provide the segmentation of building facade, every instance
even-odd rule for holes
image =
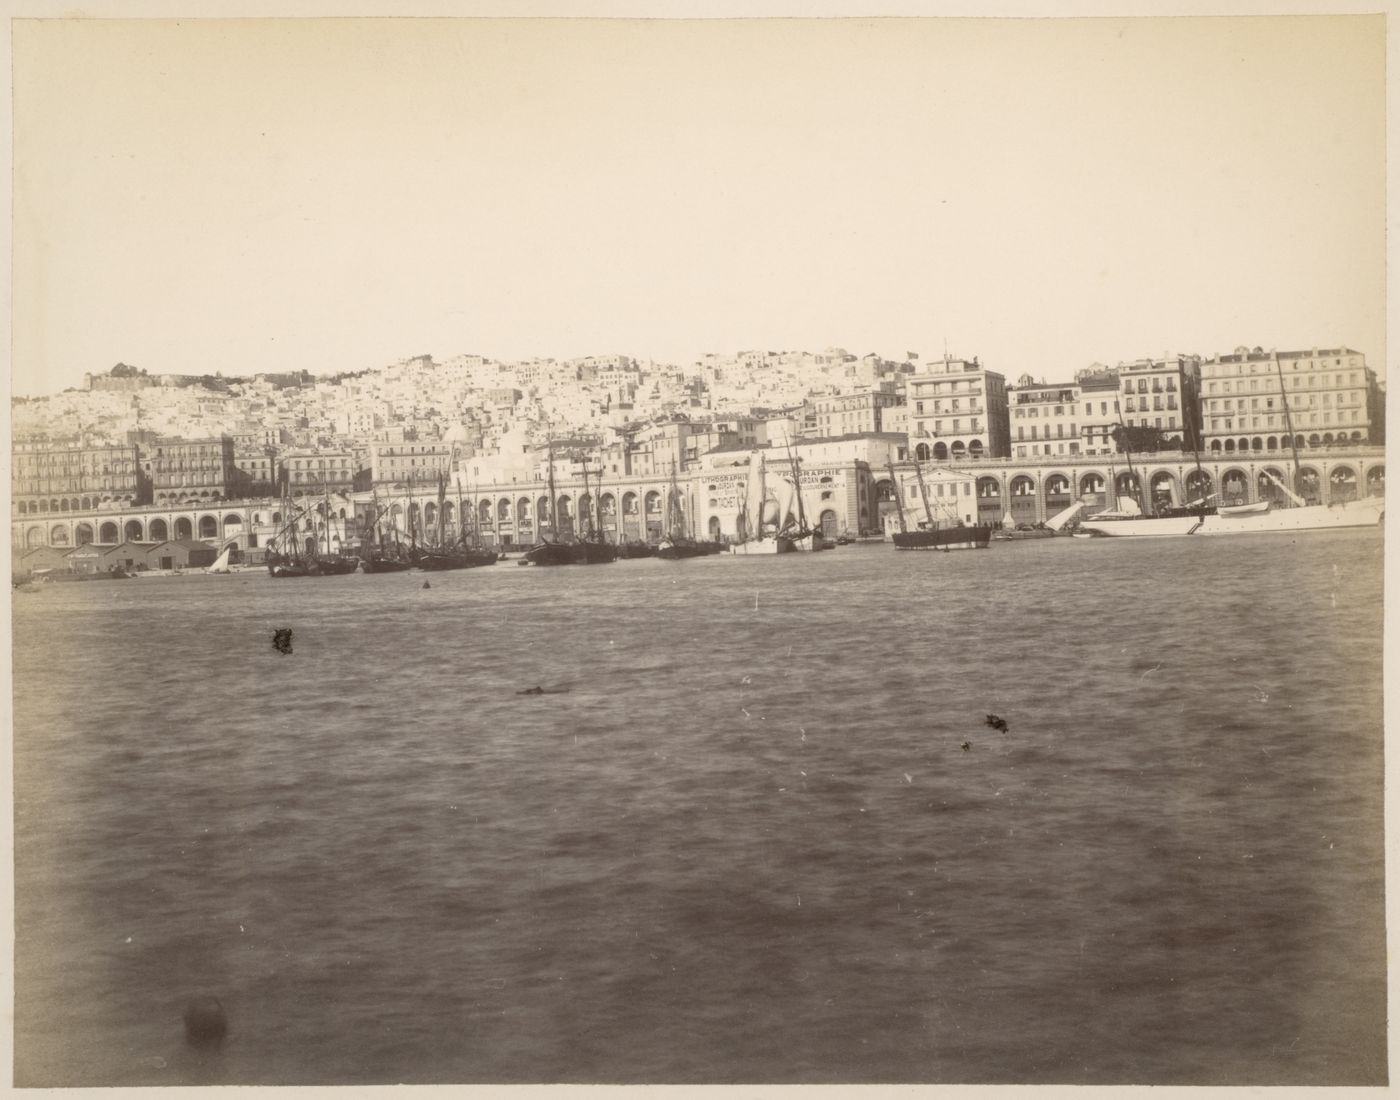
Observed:
[[[439,444],[411,442],[395,443],[375,443],[371,449],[371,475],[374,486],[422,487],[435,484],[439,474],[451,476],[452,468],[452,447]]]
[[[1079,383],[1037,383],[1026,374],[1008,392],[1011,444],[1015,458],[1061,455],[1078,455],[1081,450],[1082,407]]]
[[[819,397],[813,401],[815,416],[815,434],[821,437],[886,431],[883,414],[885,410],[902,404],[904,398],[891,390],[872,390],[851,394]]]
[[[1201,446],[1195,417],[1202,360],[1197,356],[1176,356],[1160,360],[1146,359],[1119,364],[1117,368],[1123,422],[1126,426],[1159,430],[1164,444],[1177,449],[1193,450]]]
[[[357,466],[352,454],[347,451],[291,451],[283,457],[282,464],[287,490],[294,496],[326,490],[333,492],[348,492],[353,489]]]
[[[141,448],[140,454],[142,470],[150,482],[153,502],[158,505],[196,500],[216,500],[230,498],[234,482],[233,439],[229,436],[199,440],[163,439]]]
[[[138,503],[140,496],[140,469],[138,451],[134,445],[106,447],[54,446],[44,441],[14,442],[12,453],[11,496],[12,517],[93,510],[106,505],[128,505]]]
[[[1283,352],[1238,347],[1232,354],[1215,356],[1201,364],[1201,410],[1203,422],[1203,449],[1212,454],[1271,451],[1314,448],[1341,445],[1351,446],[1383,442],[1383,421],[1379,419],[1378,389],[1374,372],[1366,366],[1364,355],[1346,347]]]
[[[1000,373],[983,368],[977,360],[946,359],[926,364],[923,372],[911,376],[905,385],[909,407],[909,442],[914,455],[919,460],[941,460],[986,457],[1010,457],[1010,439],[1007,392],[1004,378]]]

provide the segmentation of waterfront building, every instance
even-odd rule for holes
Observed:
[[[96,510],[106,504],[127,505],[138,503],[141,495],[140,470],[137,447],[133,445],[85,447],[75,440],[67,445],[55,445],[46,440],[16,441],[12,448],[11,501],[12,516],[26,516]]]
[[[450,474],[452,467],[452,448],[443,444],[416,442],[374,443],[371,449],[371,479],[375,486],[413,485],[420,489],[426,485],[435,484],[439,473]]]
[[[229,497],[235,480],[232,436],[190,440],[166,438],[141,448],[140,456],[143,472],[150,482],[153,502],[158,505],[198,500],[217,500]]]
[[[849,394],[824,396],[814,399],[813,404],[815,434],[822,437],[885,431],[883,416],[885,410],[902,404],[904,399],[890,385],[888,389],[872,390]]]
[[[1115,453],[1118,449],[1113,432],[1120,424],[1122,412],[1118,389],[1119,379],[1116,371],[1096,365],[1077,372],[1075,378],[1079,410],[1078,417],[1082,453],[1086,455],[1102,455]]]
[[[914,530],[931,520],[942,527],[961,522],[971,526],[977,522],[977,502],[975,496],[975,476],[959,469],[919,463],[924,485],[921,492],[919,477],[910,466],[895,467],[896,482],[893,487],[894,491],[883,494],[878,505],[881,531],[888,537],[901,530],[900,509],[902,504],[905,528]],[[881,468],[876,471],[882,482],[889,478],[888,470]]]
[[[1159,360],[1145,359],[1119,364],[1117,368],[1123,421],[1126,426],[1159,430],[1164,445],[1179,449],[1193,450],[1201,446],[1195,415],[1201,371],[1200,356],[1175,356]]]
[[[348,451],[293,451],[284,456],[282,462],[287,490],[294,496],[317,493],[327,490],[333,492],[350,492],[358,469],[353,455]]]
[[[942,461],[953,459],[986,457],[1010,457],[1010,439],[1007,392],[1004,377],[999,373],[982,367],[976,358],[971,361],[945,358],[926,364],[921,372],[908,376],[906,390],[909,405],[909,440],[916,459]]]
[[[1228,502],[1253,502],[1274,496],[1272,477],[1288,481],[1293,457],[1279,454],[1204,454],[1199,470],[1191,453],[1164,452],[1134,457],[1132,474],[1121,454],[962,460],[950,472],[973,477],[976,522],[1030,524],[1043,522],[1079,499],[1093,510],[1110,506],[1124,495],[1145,495],[1150,502],[1181,504],[1215,492]],[[111,510],[12,516],[11,537],[16,554],[46,546],[62,550],[95,542],[107,548],[122,541],[153,543],[173,539],[196,539],[246,550],[260,547],[283,526],[282,503],[273,499],[164,505],[107,505]],[[880,530],[882,505],[892,502],[895,489],[884,458],[893,449],[898,463],[903,438],[886,435],[794,443],[794,451],[802,460],[804,499],[811,520],[838,531]],[[610,475],[600,493],[592,477],[586,494],[578,472],[570,470],[555,482],[559,500],[569,512],[592,506],[591,493],[598,493],[608,539],[660,537],[670,475]],[[693,471],[682,471],[678,478],[693,528],[703,535],[733,536],[749,459],[760,449],[778,473],[787,465],[786,447],[708,452]],[[487,545],[529,546],[536,539],[535,518],[548,512],[547,481],[518,470],[518,481],[496,480],[485,470],[467,487],[481,517],[479,526]],[[1305,495],[1324,504],[1385,493],[1385,449],[1358,445],[1303,453],[1297,476]],[[353,511],[367,509],[372,496],[365,492],[332,498],[333,540],[352,544],[357,532]],[[406,531],[405,517],[412,506],[422,520],[430,498],[406,485],[376,487],[379,504],[397,508],[399,531]],[[925,463],[926,478],[941,476]]]
[[[1026,373],[1008,391],[1010,426],[1014,456],[1018,458],[1058,455],[1078,455],[1081,449],[1080,388],[1077,382],[1037,383]]]
[[[235,436],[232,479],[230,485],[230,496],[238,498],[262,497],[272,495],[279,491],[279,472],[275,449],[264,442],[250,438],[242,440]]]
[[[1381,401],[1375,375],[1360,352],[1347,348],[1280,351],[1241,347],[1230,354],[1214,356],[1201,364],[1201,410],[1204,423],[1203,448],[1212,455],[1289,450],[1291,445],[1300,449],[1382,442],[1384,437]]]

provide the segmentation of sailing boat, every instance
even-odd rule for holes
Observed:
[[[314,576],[342,575],[355,572],[359,565],[359,559],[332,553],[328,495],[325,502],[325,528],[326,554],[320,553],[320,537],[316,530],[315,513],[305,504],[296,510],[289,500],[285,506],[290,518],[270,541],[266,559],[270,576],[281,579]],[[305,547],[302,546],[297,523],[303,517],[307,518],[310,537]]]
[[[594,520],[594,508],[590,507],[584,510],[580,518],[586,521],[586,531],[584,537],[578,543],[583,555],[582,564],[599,564],[615,561],[618,556],[618,548],[605,540],[601,523],[601,506],[599,502],[596,509],[600,518],[596,524]],[[584,485],[584,496],[595,502],[599,500],[602,475],[601,460],[598,475],[598,483],[590,497],[587,459],[585,458],[582,470]]]
[[[397,526],[391,516],[392,544],[385,537],[381,527],[381,521],[384,515],[389,512],[390,505],[379,506],[376,493],[372,498],[373,517],[369,526],[370,546],[360,565],[364,573],[385,573],[406,571],[412,568],[412,563],[405,554],[398,538]]]
[[[324,523],[325,553],[321,554],[319,550],[319,539],[317,545],[316,563],[320,575],[342,575],[356,572],[359,567],[359,561],[357,557],[346,555],[332,548],[332,515],[328,487],[323,482],[323,513],[321,517]]]
[[[945,551],[989,548],[992,534],[992,527],[986,524],[969,526],[953,513],[951,522],[942,524],[934,519],[921,466],[916,460],[914,467],[926,518],[915,530],[909,531],[902,504],[903,484],[896,473],[892,462],[889,467],[891,475],[895,482],[896,499],[899,504],[900,531],[892,535],[896,548],[902,550],[926,550]]]
[[[230,542],[222,551],[213,563],[206,567],[205,572],[212,574],[227,574],[231,573],[230,564],[230,558],[234,543]]]
[[[548,566],[575,564],[583,558],[575,546],[558,541],[557,518],[557,501],[555,485],[552,437],[548,443],[548,513],[551,538],[546,538],[543,532],[544,515],[540,517],[539,542],[523,555],[523,560],[533,565]]]
[[[1309,503],[1270,471],[1265,470],[1259,475],[1276,487],[1290,502],[1292,506],[1277,506],[1277,502],[1266,500],[1235,506],[1224,505],[1185,516],[1127,518],[1099,524],[1097,516],[1081,522],[1081,529],[1099,537],[1133,537],[1175,535],[1223,535],[1291,532],[1380,526],[1384,517],[1384,498],[1370,497],[1326,505]],[[1301,473],[1282,368],[1279,363],[1279,375],[1285,420],[1297,480]]]
[[[668,560],[677,560],[705,555],[708,551],[687,533],[685,514],[676,474],[676,464],[672,463],[671,483],[667,499],[667,528],[655,556]]]
[[[466,547],[460,538],[453,544],[449,545],[446,540],[445,527],[446,482],[444,473],[439,471],[438,480],[437,536],[435,542],[420,554],[417,564],[418,568],[428,571],[440,571],[460,569],[494,564],[497,559],[495,553]],[[460,516],[461,502],[459,493],[458,512]]]
[[[727,548],[732,555],[763,555],[794,552],[801,548],[785,529],[790,495],[786,493],[781,497],[768,486],[766,456],[761,452],[751,459],[744,504],[741,514],[745,517],[745,537]],[[780,486],[787,487],[787,482],[780,482]]]

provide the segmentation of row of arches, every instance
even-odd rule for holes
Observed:
[[[1213,497],[1218,503],[1237,504],[1267,500],[1282,505],[1292,502],[1280,485],[1288,486],[1307,503],[1340,503],[1360,497],[1385,495],[1385,468],[1379,463],[1361,471],[1351,465],[1341,462],[1326,470],[1326,478],[1315,466],[1301,465],[1295,473],[1280,465],[1264,466],[1252,474],[1240,467],[1227,468],[1219,473],[1219,484],[1208,470],[1190,470],[1179,480],[1176,474],[1161,469],[1146,475],[1124,470],[1110,476],[1094,471],[1080,473],[1075,481],[1061,472],[1047,474],[1039,481],[1028,473],[1017,474],[1006,481],[990,476],[979,477],[975,483],[980,517],[991,522],[1009,516],[1018,523],[1040,522],[1078,500],[1093,506],[1105,507],[1117,499],[1130,498],[1149,510],[1178,506]]]
[[[66,524],[56,524],[47,530],[41,526],[30,527],[25,533],[25,549],[31,549],[43,545],[60,546],[97,544],[112,545],[125,541],[138,542],[163,542],[171,539],[180,540],[229,540],[241,533],[244,527],[242,516],[231,513],[222,518],[212,515],[203,515],[194,520],[189,517],[176,517],[172,523],[159,516],[145,521],[133,517],[122,523],[112,520],[97,523],[84,521],[70,527]]]
[[[1311,433],[1306,437],[1300,434],[1293,436],[1291,445],[1289,435],[1276,435],[1219,439],[1211,439],[1208,450],[1213,454],[1258,453],[1294,449],[1313,449],[1341,445],[1350,446],[1365,442],[1365,434],[1360,431],[1352,431],[1349,436],[1346,432]]]
[[[980,458],[985,456],[985,446],[979,438],[970,441],[954,440],[951,444],[940,441],[930,444],[921,442],[915,448],[915,457],[920,461],[945,461],[950,459]]]
[[[605,535],[629,538],[659,537],[663,527],[663,492],[654,490],[642,492],[558,494],[552,513],[555,527],[551,527],[550,497],[546,495],[482,499],[474,505],[463,505],[459,511],[450,500],[441,506],[441,525],[453,531],[470,531],[473,527],[483,536],[502,543],[531,541],[540,530],[565,537],[601,526]],[[396,501],[385,510],[382,526],[390,526],[402,534],[433,533],[439,522],[438,504]]]
[[[104,505],[113,503],[130,505],[134,500],[134,495],[130,494],[113,496],[109,494],[100,496],[92,496],[53,498],[35,501],[18,501],[16,505],[17,515],[36,515],[50,513],[81,512],[91,511]]]

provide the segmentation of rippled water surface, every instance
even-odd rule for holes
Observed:
[[[1375,531],[1210,540],[1043,540],[943,556],[853,546],[822,554],[537,570],[509,564],[424,579],[420,574],[273,581],[260,574],[49,586],[14,597],[17,951],[16,1070],[19,1084],[494,1082],[1063,1082],[1376,1084],[1385,1080],[1380,649],[1382,540]],[[225,1004],[230,1034],[216,1049],[186,1044],[180,1014],[203,993]],[[276,627],[294,629],[290,656],[270,644]]]

